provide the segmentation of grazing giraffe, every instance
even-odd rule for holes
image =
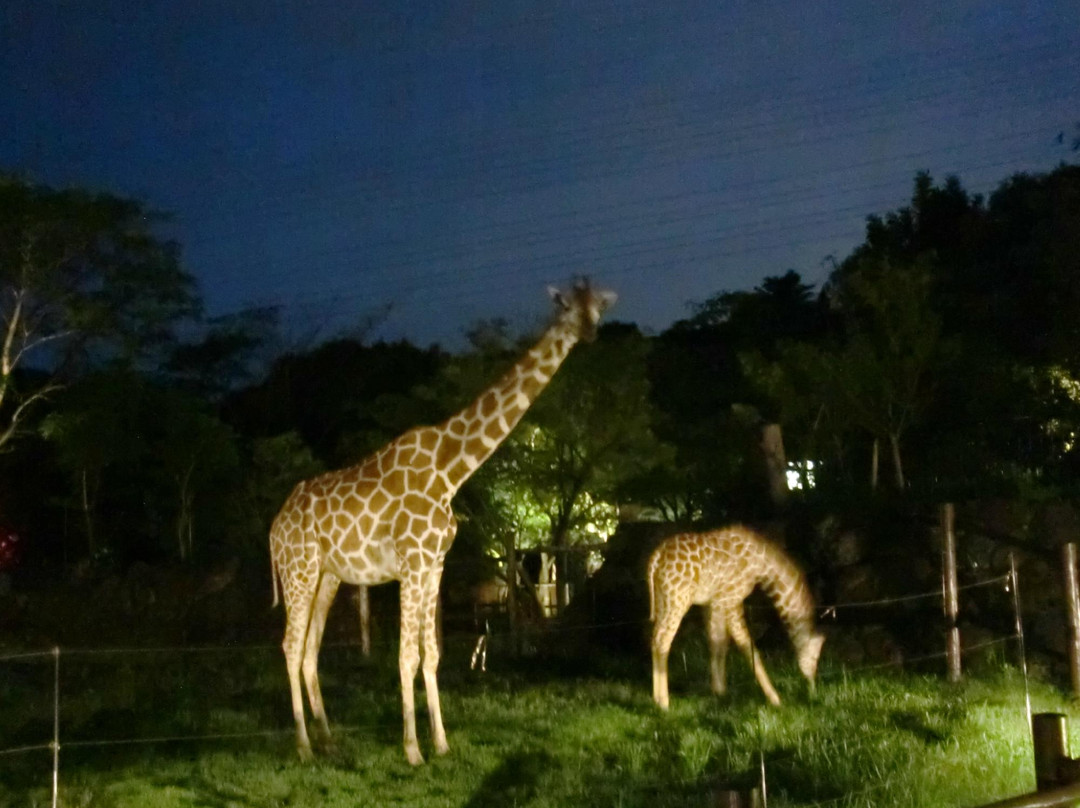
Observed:
[[[769,702],[777,706],[781,702],[752,644],[741,604],[759,584],[778,609],[797,653],[799,667],[812,688],[824,637],[814,629],[814,603],[801,570],[779,547],[746,526],[737,525],[704,533],[686,533],[669,537],[652,552],[647,566],[650,597],[650,619],[654,621],[651,644],[654,700],[663,709],[668,709],[668,654],[679,625],[692,604],[707,605],[711,683],[714,693],[721,694],[726,690],[725,661],[729,636],[746,655]]]
[[[436,611],[441,575],[457,526],[450,502],[459,488],[505,439],[578,341],[594,339],[600,315],[617,297],[579,281],[568,295],[551,288],[550,293],[561,311],[552,326],[512,369],[468,407],[438,425],[413,428],[355,466],[324,474],[297,484],[272,524],[269,538],[276,606],[280,579],[286,610],[286,628],[283,643],[289,677],[298,751],[302,759],[311,760],[312,750],[306,727],[300,679],[302,671],[313,716],[323,737],[329,740],[329,729],[317,674],[317,660],[328,611],[341,582],[366,586],[400,580],[400,634],[399,667],[403,708],[405,754],[412,765],[424,762],[417,741],[413,688],[423,646],[423,670],[434,748],[439,755],[448,751],[441,713],[436,674],[439,658],[436,630]]]

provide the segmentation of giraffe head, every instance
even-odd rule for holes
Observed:
[[[585,279],[575,283],[569,293],[565,293],[554,287],[549,287],[549,293],[560,310],[559,318],[564,327],[577,339],[587,342],[592,342],[596,338],[597,324],[602,313],[616,302],[617,296],[613,291],[593,289]]]
[[[807,635],[806,639],[802,641],[797,649],[798,663],[800,670],[807,680],[809,684],[811,692],[813,692],[818,663],[825,638],[824,634],[814,631]]]

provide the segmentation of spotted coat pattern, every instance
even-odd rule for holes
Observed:
[[[740,524],[713,531],[675,535],[662,542],[650,556],[647,573],[650,595],[650,616],[654,623],[651,642],[654,700],[662,709],[668,709],[668,654],[679,625],[692,604],[706,605],[712,691],[719,694],[726,690],[725,659],[730,637],[751,662],[756,679],[770,702],[778,705],[781,701],[753,647],[744,617],[743,602],[759,585],[777,607],[797,654],[800,669],[812,687],[824,637],[814,630],[814,603],[802,571],[780,548],[756,532]]]
[[[286,610],[286,627],[283,645],[288,670],[299,755],[308,760],[313,754],[306,726],[301,685],[301,672],[313,716],[325,741],[330,734],[317,674],[317,660],[328,611],[340,584],[371,585],[400,580],[400,644],[399,667],[402,691],[405,753],[411,764],[423,763],[416,736],[413,685],[423,649],[423,670],[434,748],[439,755],[448,751],[436,678],[439,654],[436,632],[436,606],[445,557],[453,541],[457,525],[450,501],[460,487],[508,435],[579,339],[593,339],[600,313],[616,300],[614,294],[580,283],[567,295],[550,290],[562,312],[543,336],[503,378],[466,408],[440,424],[411,429],[357,465],[302,481],[294,489],[271,525],[270,544],[276,606],[279,580]]]

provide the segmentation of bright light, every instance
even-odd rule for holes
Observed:
[[[815,483],[814,471],[815,465],[814,461],[810,460],[803,461],[793,461],[788,463],[788,467],[786,471],[786,477],[789,490],[801,490],[805,487],[810,488],[814,487]]]

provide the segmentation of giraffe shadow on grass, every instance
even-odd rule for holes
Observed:
[[[506,806],[527,806],[541,793],[543,782],[560,764],[554,757],[544,750],[533,748],[518,748],[505,758],[502,763],[486,777],[463,808],[502,808]]]

